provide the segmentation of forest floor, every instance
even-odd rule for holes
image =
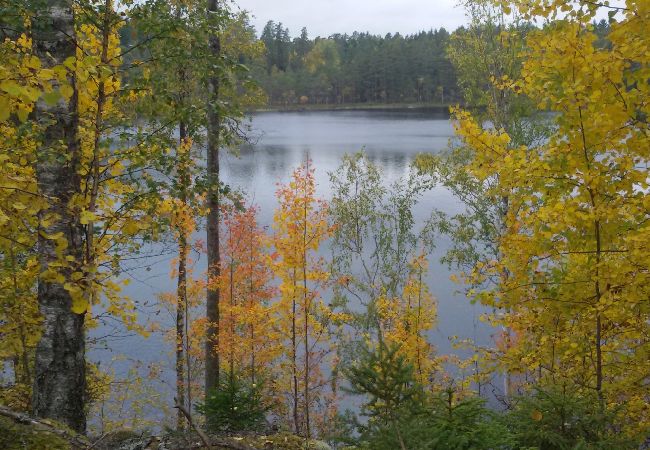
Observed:
[[[59,424],[55,424],[49,421],[33,421],[23,414],[17,420],[0,415],[0,449],[5,450],[110,450],[185,450],[207,448],[197,434],[172,432],[160,435],[147,435],[127,430],[110,433],[100,437],[88,438],[76,435]],[[288,433],[277,433],[268,435],[256,434],[245,434],[214,436],[209,436],[212,450],[302,450],[308,448],[314,450],[332,450],[326,443],[312,440],[308,444],[304,438]]]
[[[305,439],[289,433],[279,433],[270,435],[248,434],[221,436],[209,436],[212,450],[302,450],[306,449],[319,450],[332,450],[327,444],[319,441],[310,441],[308,446]],[[151,436],[126,439],[124,435],[115,439],[108,439],[103,443],[97,443],[92,450],[185,450],[206,448],[199,436],[193,433],[180,434],[174,433],[160,436]]]

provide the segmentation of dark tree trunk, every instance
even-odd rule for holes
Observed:
[[[217,282],[220,272],[219,232],[220,212],[219,148],[220,142],[220,112],[218,108],[220,82],[217,70],[211,69],[212,74],[208,82],[208,120],[207,165],[206,169],[208,182],[207,204],[209,211],[207,222],[208,282],[206,309],[208,324],[206,343],[206,374],[205,385],[206,395],[219,386],[220,357],[217,350],[219,343],[219,323],[220,317],[219,304],[220,294]],[[215,22],[219,20],[220,8],[218,0],[209,0],[207,10],[208,19],[211,31],[208,44],[213,64],[219,64],[221,52],[221,45],[219,31]]]
[[[298,339],[297,332],[297,302],[295,294],[297,285],[297,281],[296,277],[297,275],[295,267],[293,273],[294,293],[292,301],[292,316],[291,339],[291,344],[292,352],[291,356],[293,383],[293,414],[294,430],[296,434],[300,435],[299,406],[299,390],[297,364]]]
[[[191,367],[189,363],[189,313],[187,293],[187,269],[189,248],[188,241],[189,236],[181,220],[178,230],[178,249],[179,253],[178,268],[177,291],[176,332],[176,359],[177,395],[176,400],[177,404],[186,406],[188,411],[192,411],[191,396]],[[178,154],[178,179],[180,186],[180,200],[183,207],[187,207],[191,180],[189,169],[191,154],[190,150],[182,148],[187,143],[188,134],[187,125],[184,116],[185,103],[187,95],[186,90],[187,76],[185,68],[182,63],[177,72],[180,85],[176,112],[180,111],[183,118],[179,122],[179,149],[183,151]],[[177,429],[182,431],[185,427],[185,417],[181,409],[177,407]],[[182,6],[176,5],[175,18],[180,26],[182,19]]]
[[[178,404],[186,406],[186,388],[188,397],[191,388],[189,384],[189,366],[187,376],[187,384],[185,377],[185,351],[189,351],[186,347],[186,329],[188,309],[187,294],[187,277],[188,243],[187,231],[181,222],[178,228],[178,244],[179,256],[178,265],[176,327],[176,359],[177,393],[176,399]],[[188,171],[188,164],[189,152],[180,154],[179,163],[180,200],[183,206],[187,206],[188,200],[188,188],[190,181]],[[185,123],[181,122],[179,126],[179,148],[184,145],[187,135]],[[184,430],[185,417],[180,409],[178,409],[177,420],[177,430]],[[192,410],[190,403],[188,410]]]
[[[311,367],[309,341],[309,324],[310,300],[308,295],[307,274],[307,252],[308,238],[307,234],[308,220],[308,200],[305,196],[303,212],[304,213],[302,226],[303,230],[302,257],[303,306],[304,322],[304,350],[305,354],[304,377],[304,401],[305,435],[307,439],[311,439],[310,408],[310,398],[309,394],[310,388],[310,371]],[[307,196],[307,178],[305,178],[304,195]],[[307,174],[309,171],[309,166],[307,166]]]
[[[57,420],[82,433],[86,430],[85,403],[86,390],[85,359],[84,315],[72,312],[72,298],[64,287],[64,282],[41,280],[38,287],[38,301],[43,320],[43,333],[36,350],[33,408],[35,416]],[[37,120],[49,124],[45,132],[43,147],[39,148],[37,172],[38,184],[41,193],[50,200],[50,207],[40,215],[56,217],[40,229],[38,241],[41,270],[47,270],[55,262],[59,261],[55,242],[43,236],[62,233],[68,244],[62,255],[80,264],[83,260],[83,229],[77,213],[69,207],[70,200],[81,191],[78,171],[80,160],[80,145],[78,131],[78,96],[74,78],[70,76],[70,81],[74,91],[69,102],[61,101],[52,107],[39,102],[36,112]],[[37,12],[33,27],[33,34],[36,53],[46,67],[61,63],[67,58],[75,56],[74,23],[71,0],[51,0]],[[62,271],[65,281],[70,280],[71,268]]]

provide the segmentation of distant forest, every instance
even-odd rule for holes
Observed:
[[[360,105],[418,104],[429,106],[475,103],[479,106],[482,102],[465,91],[468,87],[459,77],[449,55],[450,48],[456,47],[458,52],[464,53],[463,45],[469,29],[461,27],[451,33],[443,28],[407,35],[387,33],[384,37],[368,33],[334,34],[326,38],[320,37],[310,38],[307,28],[303,28],[299,37],[291,38],[290,30],[281,24],[269,20],[257,39],[258,32],[250,23],[250,16],[243,12],[234,20],[231,36],[243,33],[253,41],[265,44],[258,49],[236,58],[250,70],[249,76],[266,93],[266,105],[276,108],[297,108],[315,105]],[[130,23],[120,29],[121,46],[128,48],[139,40],[148,39],[148,31],[133,29]],[[598,48],[606,47],[609,27],[605,20],[592,23]],[[124,62],[127,66],[135,60],[145,60],[149,57],[138,48],[125,55]],[[487,80],[480,90],[485,91],[490,84]],[[523,24],[521,29],[535,29]],[[264,100],[256,98],[254,104]]]
[[[451,35],[443,28],[406,36],[396,33],[381,37],[367,33],[335,34],[327,38],[310,39],[306,28],[302,29],[300,37],[291,39],[289,30],[280,23],[269,21],[261,33],[261,39],[267,48],[264,58],[251,64],[254,76],[267,93],[270,105],[279,106],[317,104],[382,103],[411,103],[446,104],[459,100],[459,91],[453,66],[445,54]]]

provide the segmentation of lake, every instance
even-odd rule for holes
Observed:
[[[454,133],[447,113],[408,111],[334,111],[326,112],[256,113],[251,119],[250,144],[242,146],[238,155],[224,154],[221,161],[224,182],[246,191],[248,199],[261,206],[260,221],[264,226],[270,224],[276,203],[275,192],[277,183],[287,182],[294,169],[309,158],[315,168],[319,196],[330,199],[329,174],[339,166],[343,155],[363,150],[384,172],[386,183],[391,183],[408,173],[409,165],[418,153],[437,153],[445,150]],[[438,326],[429,338],[441,354],[458,353],[451,345],[448,337],[471,338],[480,343],[488,343],[492,332],[488,326],[478,321],[479,315],[485,311],[480,305],[473,305],[458,291],[462,288],[450,281],[451,271],[439,261],[448,246],[448,241],[441,235],[437,241],[436,251],[430,256],[430,269],[427,282],[438,303]],[[106,346],[96,345],[89,352],[91,359],[102,361],[103,365],[113,364],[117,374],[125,372],[130,360],[141,360],[145,365],[162,363],[164,367],[159,380],[171,389],[174,384],[172,346],[157,332],[146,338],[128,334],[109,338],[111,351]],[[157,310],[156,294],[175,291],[175,282],[169,276],[172,253],[155,257],[129,272],[132,282],[123,292],[137,301],[143,318]],[[414,212],[417,222],[421,224],[430,216],[434,208],[449,213],[461,211],[463,206],[444,188],[435,188],[425,194]],[[162,312],[155,318],[165,325],[173,327],[174,314]],[[105,327],[90,332],[92,338],[114,333]],[[200,274],[205,268],[205,258],[197,260],[195,273]],[[127,360],[110,363],[118,355],[123,355]]]

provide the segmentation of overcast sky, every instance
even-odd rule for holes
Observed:
[[[298,36],[303,25],[307,27],[310,37],[321,36],[325,37],[335,33],[350,33],[357,31],[383,35],[389,33],[411,34],[420,31],[444,27],[450,32],[465,23],[466,19],[463,9],[457,6],[457,0],[234,0],[241,8],[249,11],[254,15],[253,22],[259,34],[267,21],[282,22],[290,31],[292,36]]]

